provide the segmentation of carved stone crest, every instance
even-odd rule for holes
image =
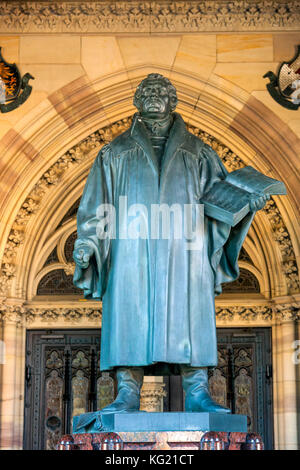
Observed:
[[[288,62],[283,62],[280,66],[277,77],[271,70],[264,75],[264,78],[269,78],[270,82],[266,85],[269,92],[275,101],[284,107],[291,110],[298,110],[300,103],[300,45],[298,45],[296,55]]]
[[[0,46],[0,110],[2,113],[6,113],[15,109],[19,107],[23,103],[27,100],[33,88],[28,84],[29,80],[34,78],[31,74],[27,73],[21,78],[21,76],[16,64],[10,64],[5,61],[2,55],[1,48]]]

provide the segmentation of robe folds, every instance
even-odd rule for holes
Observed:
[[[151,205],[165,204],[182,208],[189,204],[201,204],[201,197],[217,181],[226,177],[227,171],[214,150],[188,131],[180,115],[174,112],[174,119],[166,145],[160,169],[145,127],[139,115],[135,114],[131,128],[101,149],[89,174],[77,214],[78,238],[75,243],[75,248],[84,243],[90,245],[95,252],[87,269],[76,266],[73,283],[83,290],[86,299],[103,299],[100,368],[106,370],[121,366],[142,366],[188,364],[197,367],[217,366],[217,347],[214,297],[221,292],[221,284],[238,278],[239,272],[237,263],[239,252],[252,220],[254,213],[250,213],[234,227],[205,216],[197,208],[193,214],[193,223],[200,221],[198,249],[187,249],[187,238],[175,236],[175,225],[171,226],[168,239],[160,234],[152,237],[151,232],[138,238],[119,236],[120,230],[127,229],[135,218],[119,210],[120,196],[126,197],[127,207],[138,203],[136,215],[148,228],[150,224]],[[111,204],[115,207],[118,228],[114,237],[99,237],[99,214],[98,209],[101,204]]]

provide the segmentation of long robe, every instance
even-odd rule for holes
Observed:
[[[193,250],[187,249],[187,239],[174,236],[174,225],[168,240],[160,234],[154,239],[149,232],[146,238],[118,238],[99,238],[99,217],[97,209],[101,204],[113,204],[116,209],[119,230],[128,228],[134,217],[126,217],[119,209],[120,196],[127,197],[128,208],[133,204],[139,204],[139,220],[150,226],[151,204],[177,204],[183,209],[185,204],[201,203],[201,197],[217,181],[225,178],[227,172],[220,159],[213,149],[188,131],[180,115],[174,112],[174,120],[165,149],[160,169],[145,127],[138,114],[134,116],[131,128],[101,149],[90,172],[77,214],[78,237],[75,247],[88,243],[95,251],[87,270],[76,266],[73,283],[83,290],[87,299],[103,299],[100,368],[105,371],[119,366],[148,366],[170,364],[189,364],[196,367],[217,366],[217,348],[214,297],[221,292],[221,283],[233,281],[240,274],[237,263],[239,252],[254,215],[250,212],[235,228],[202,215],[200,210],[192,215],[195,223],[202,220],[199,249]]]

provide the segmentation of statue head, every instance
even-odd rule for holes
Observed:
[[[136,90],[133,103],[137,108],[142,116],[154,119],[159,119],[164,118],[171,114],[175,109],[178,101],[175,87],[172,84],[169,79],[157,73],[151,73],[139,84]]]

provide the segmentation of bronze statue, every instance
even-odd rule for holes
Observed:
[[[139,411],[140,393],[144,373],[162,375],[176,372],[181,374],[186,395],[185,411],[227,413],[231,411],[214,402],[209,395],[207,368],[217,365],[217,348],[214,297],[221,292],[221,284],[232,281],[238,277],[238,256],[255,212],[263,207],[269,195],[252,194],[248,212],[235,227],[202,214],[201,198],[218,182],[225,179],[228,173],[214,150],[188,131],[180,115],[174,112],[177,104],[176,90],[168,79],[153,72],[139,84],[134,97],[134,103],[138,110],[129,129],[101,149],[90,172],[78,211],[78,238],[75,244],[74,257],[76,264],[74,284],[83,290],[86,298],[103,300],[103,311],[101,349],[101,370],[115,370],[118,384],[118,396],[112,404],[102,409],[100,413]],[[181,219],[175,218],[176,210],[194,205],[191,219],[196,227],[198,242],[196,249],[190,247],[186,236],[178,237],[176,231],[181,227]],[[170,208],[170,230],[168,238],[158,233],[149,233],[152,208]],[[106,217],[106,228],[99,222],[104,213],[98,208],[104,205],[113,205],[118,220],[117,227],[110,231],[110,218]],[[139,227],[141,236],[127,236],[134,224]],[[136,209],[135,213],[123,209],[124,197],[128,207]]]

